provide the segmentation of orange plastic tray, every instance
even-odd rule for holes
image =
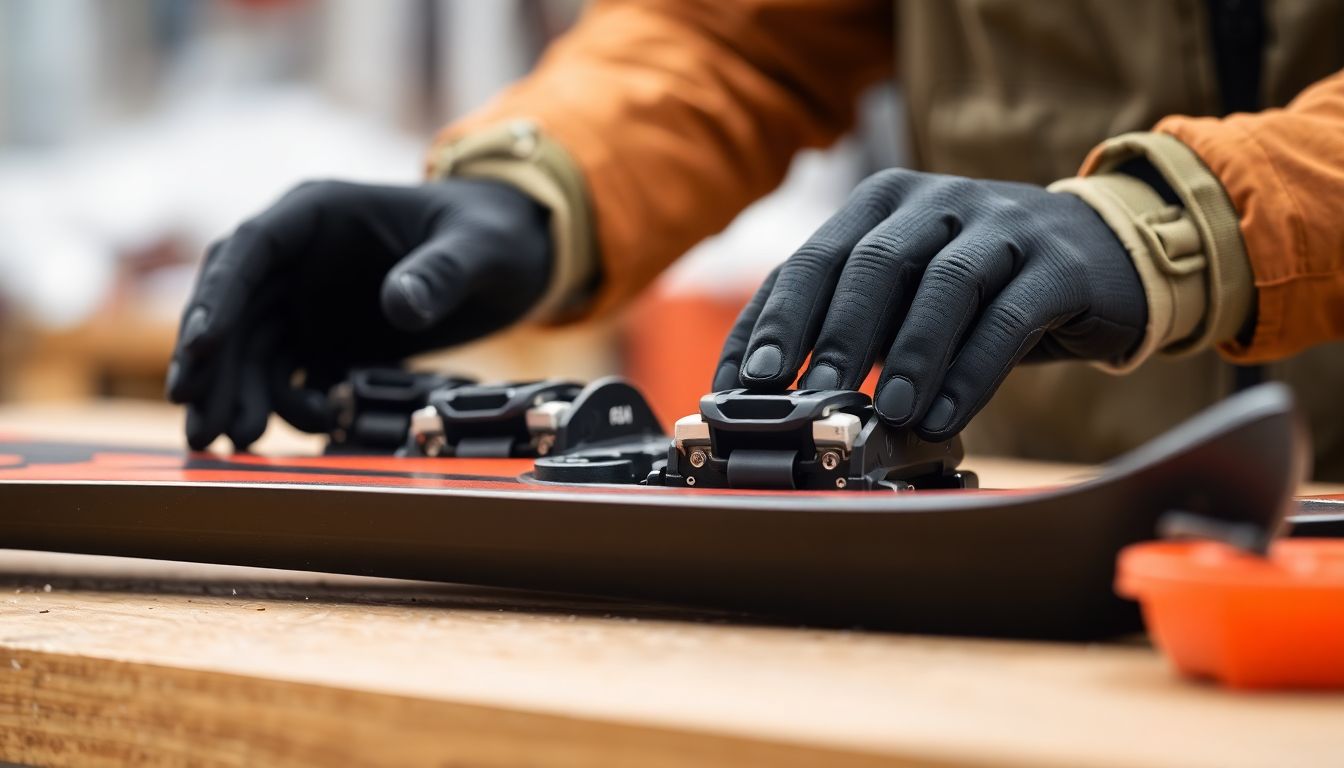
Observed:
[[[1276,542],[1265,559],[1217,542],[1151,542],[1130,546],[1119,554],[1116,590],[1123,596],[1139,600],[1150,635],[1183,675],[1213,679],[1235,688],[1344,688],[1344,539],[1290,539]]]

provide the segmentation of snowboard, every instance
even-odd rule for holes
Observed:
[[[1195,515],[1214,525],[1275,533],[1291,522],[1299,535],[1344,534],[1344,497],[1293,500],[1306,460],[1306,438],[1286,388],[1268,384],[1230,398],[1105,467],[1097,477],[1073,485],[1023,490],[964,489],[782,490],[602,482],[547,482],[531,458],[361,455],[357,450],[319,456],[230,455],[35,441],[0,433],[0,548],[99,554],[440,581],[663,602],[731,611],[751,620],[965,635],[1082,639],[1138,629],[1138,610],[1113,594],[1115,554],[1129,544],[1154,538],[1166,515]]]

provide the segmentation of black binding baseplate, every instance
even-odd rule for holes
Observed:
[[[584,386],[574,382],[560,380],[464,386],[444,389],[431,394],[427,405],[413,413],[404,455],[472,457],[544,457],[612,444],[657,444],[661,450],[667,439],[650,407],[638,390],[620,378],[608,377]]]
[[[409,428],[412,413],[426,405],[432,392],[456,387],[471,383],[472,379],[444,374],[409,371],[397,368],[362,368],[353,370],[345,380],[332,387],[328,394],[328,406],[332,415],[327,453],[393,453],[404,444]]]
[[[678,420],[665,466],[649,476],[649,484],[704,488],[895,490],[976,487],[975,474],[956,469],[964,454],[959,438],[937,443],[923,441],[911,429],[889,427],[878,417],[867,394],[845,390],[800,390],[766,395],[739,389],[708,394],[700,400],[700,413]]]

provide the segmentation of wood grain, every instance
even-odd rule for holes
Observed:
[[[53,654],[11,653],[13,673],[0,678],[0,750],[8,759],[43,765],[120,766],[200,765],[205,766],[402,766],[415,765],[504,766],[525,765],[565,767],[642,765],[655,766],[707,765],[729,757],[736,766],[871,766],[892,764],[889,759],[842,750],[611,723],[438,700],[396,696],[322,686]]]
[[[1084,645],[984,641],[772,626],[679,608],[381,579],[0,550],[0,760],[42,765],[432,765],[477,766],[760,765],[1205,766],[1344,764],[1344,696],[1330,694],[1239,694],[1174,678],[1160,657],[1142,642]],[[176,440],[176,415],[164,409],[76,412],[82,433],[135,428],[140,437]],[[1063,479],[1080,468],[991,463],[1002,476]],[[57,433],[61,411],[38,418],[0,414],[0,431],[23,423]]]
[[[1086,646],[945,639],[748,625],[668,607],[558,598],[436,584],[6,551],[0,560],[0,757],[38,764],[83,764],[105,758],[176,764],[185,749],[225,764],[327,764],[333,748],[354,764],[543,765],[755,765],[877,763],[897,764],[1166,766],[1315,765],[1344,761],[1344,696],[1234,693],[1174,679],[1160,659],[1142,644]],[[383,739],[407,750],[384,754]]]

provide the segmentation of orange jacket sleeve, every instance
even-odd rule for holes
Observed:
[[[1193,149],[1220,180],[1238,214],[1258,296],[1256,320],[1251,339],[1223,345],[1223,354],[1238,362],[1255,363],[1286,357],[1313,344],[1344,338],[1344,70],[1310,86],[1285,108],[1219,118],[1168,117],[1154,129],[1174,136]]]
[[[859,91],[892,72],[894,21],[891,0],[597,0],[585,12],[577,26],[549,49],[535,71],[482,109],[443,131],[441,144],[512,119],[530,119],[570,154],[584,177],[601,257],[602,282],[595,308],[599,312],[636,292],[698,240],[723,228],[741,209],[779,184],[796,149],[830,143],[851,126]]]

